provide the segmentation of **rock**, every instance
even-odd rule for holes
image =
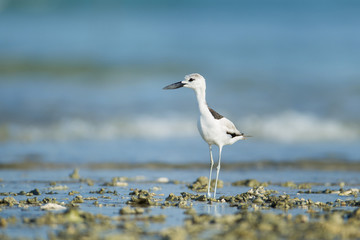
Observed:
[[[135,209],[135,213],[138,214],[142,214],[146,211],[142,208],[140,208],[136,207]]]
[[[260,182],[255,179],[245,179],[247,180],[242,180],[234,182],[230,185],[235,186],[242,186],[255,187],[264,186],[264,187],[268,186],[268,183],[265,182],[263,183]]]
[[[68,186],[64,185],[56,185],[58,186],[53,186],[48,189],[50,191],[54,191],[67,190],[68,188]]]
[[[98,200],[98,198],[96,197],[87,197],[82,199],[86,200]]]
[[[149,221],[152,222],[164,222],[166,219],[166,215],[162,214],[158,215],[153,215],[149,217]]]
[[[38,199],[39,198],[36,197],[32,198],[27,198],[26,201],[27,204],[40,205],[41,204]]]
[[[85,178],[85,182],[86,182],[88,186],[93,186],[94,185],[94,181],[91,179],[87,178],[86,180]]]
[[[156,186],[155,186],[150,189],[150,190],[154,192],[157,191],[159,191],[163,188]]]
[[[196,200],[197,201],[207,201],[207,197],[204,195],[199,196]]]
[[[168,197],[164,200],[169,201],[175,202],[173,201],[179,201],[179,197],[175,195],[172,193],[170,193]]]
[[[77,191],[71,191],[67,194],[71,196],[72,195],[79,194],[79,192]]]
[[[107,182],[102,185],[105,186],[112,186],[123,187],[127,187],[128,185],[128,183],[126,182],[128,179],[129,178],[121,177],[113,177],[111,181],[112,182]]]
[[[128,183],[126,182],[118,182],[114,183],[114,186],[121,187],[127,187],[128,185]]]
[[[161,235],[163,239],[170,240],[183,240],[187,239],[187,231],[182,227],[173,227],[166,229],[162,230]]]
[[[296,216],[294,220],[296,223],[307,223],[309,220],[308,216],[301,214],[300,214]]]
[[[312,185],[311,183],[302,183],[298,185],[297,188],[300,189],[311,189]]]
[[[218,179],[217,185],[217,189],[222,188],[223,188],[224,184],[224,182],[222,180]],[[211,190],[212,192],[215,187],[216,179],[212,179],[210,184]]]
[[[135,209],[132,208],[128,206],[125,207],[121,209],[120,210],[120,214],[125,215],[131,214],[135,214],[136,213]]]
[[[339,192],[339,196],[350,196],[352,195],[356,197],[359,193],[359,189],[355,188],[351,188],[353,189],[346,190],[340,193]]]
[[[70,202],[73,203],[83,203],[84,201],[83,197],[80,195],[79,195],[75,196],[75,198]]]
[[[37,188],[35,189],[30,191],[29,193],[33,195],[41,195],[41,193]]]
[[[185,212],[184,210],[184,214],[189,215],[193,215],[197,214],[196,210],[193,208],[188,208]]]
[[[125,207],[121,209],[120,210],[120,214],[123,215],[138,214],[142,214],[144,213],[144,209],[142,208],[132,208],[128,206]]]
[[[261,204],[265,202],[259,197],[258,197],[254,199],[253,202],[253,203],[257,204]]]
[[[156,181],[156,182],[161,183],[169,183],[169,178],[165,177],[159,177]]]
[[[84,222],[85,218],[77,209],[71,208],[70,207],[62,216],[62,218],[64,222],[73,223],[80,223]]]
[[[204,176],[202,176],[198,178],[197,177],[196,181],[189,185],[188,188],[194,191],[199,192],[207,192],[208,190],[208,178]],[[215,186],[215,181],[217,181],[213,179],[210,184],[210,189],[212,192]],[[218,183],[217,188],[222,188],[223,186],[223,182],[222,180],[218,180]]]
[[[129,193],[129,195],[132,195],[131,200],[127,201],[127,204],[143,206],[142,207],[157,205],[161,205],[160,204],[156,204],[153,197],[154,193],[149,193],[149,192],[145,190],[141,190],[135,189],[134,191]]]
[[[177,205],[179,208],[188,209],[192,207],[190,206],[189,206],[187,201],[179,201]]]
[[[50,203],[58,204],[57,200],[55,199],[57,198],[51,198],[48,197],[44,198],[41,202],[45,204]]]
[[[61,210],[66,210],[66,207],[63,206],[58,204],[52,203],[48,203],[40,207],[41,210],[46,210],[50,211],[52,210],[56,211]]]
[[[1,200],[0,201],[0,205],[12,206],[17,205],[20,203],[18,202],[12,197],[6,197]]]
[[[0,217],[0,228],[6,228],[8,224],[5,218]]]
[[[288,181],[284,183],[281,183],[281,186],[284,187],[297,188],[297,185],[292,181]]]
[[[352,216],[355,217],[359,218],[360,220],[360,208],[355,209],[352,213]]]
[[[77,169],[72,170],[74,171],[68,176],[72,179],[80,179],[79,171],[80,170],[76,168]]]

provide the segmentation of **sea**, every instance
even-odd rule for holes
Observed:
[[[0,164],[33,160],[54,163],[82,164],[104,162],[137,163],[156,162],[175,163],[207,163],[209,159],[208,146],[201,138],[197,130],[198,109],[194,93],[191,89],[163,90],[166,85],[183,80],[186,74],[197,72],[207,79],[207,101],[210,107],[233,121],[240,131],[252,137],[224,148],[222,162],[277,161],[298,161],[304,159],[338,159],[346,161],[360,161],[360,2],[332,0],[277,0],[173,1],[158,0],[152,1],[48,0],[26,1],[0,0]]]

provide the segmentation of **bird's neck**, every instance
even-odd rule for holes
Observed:
[[[209,111],[208,106],[206,100],[206,96],[205,89],[201,89],[199,90],[195,90],[199,108],[201,114],[207,114]]]

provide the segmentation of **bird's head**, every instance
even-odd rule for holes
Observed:
[[[169,85],[163,88],[164,89],[176,89],[181,87],[185,87],[193,89],[196,91],[197,90],[205,90],[206,86],[205,80],[203,76],[197,73],[191,73],[193,74],[186,75],[183,81],[177,82]]]

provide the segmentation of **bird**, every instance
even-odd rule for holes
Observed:
[[[214,193],[213,197],[216,199],[216,192],[220,169],[221,167],[221,160],[222,148],[226,145],[231,145],[240,140],[244,140],[245,138],[251,136],[246,136],[238,130],[232,122],[208,106],[206,99],[206,82],[204,77],[196,72],[185,76],[183,81],[177,82],[164,87],[164,90],[178,89],[183,87],[193,89],[195,92],[198,104],[200,114],[197,125],[200,135],[209,146],[210,160],[210,170],[207,194],[209,198],[211,197],[210,188],[212,174],[214,162],[213,159],[212,148],[213,144],[218,146],[219,152]]]

